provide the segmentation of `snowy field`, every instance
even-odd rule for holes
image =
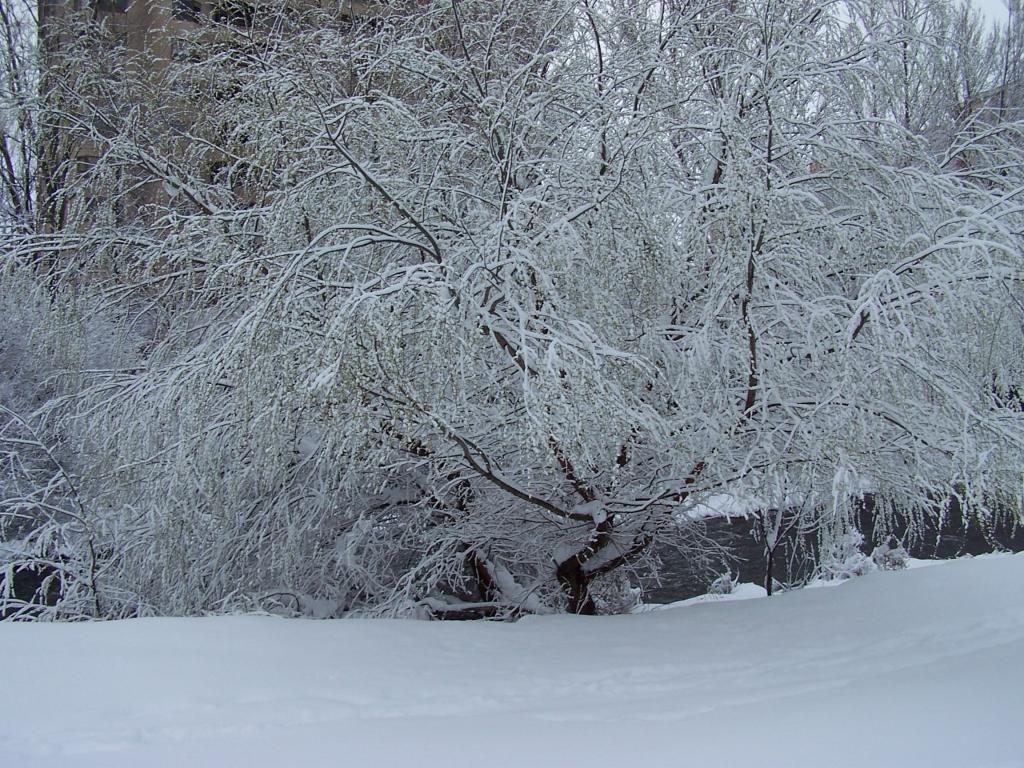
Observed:
[[[57,625],[1,624],[0,765],[24,768],[43,766],[275,766],[475,766],[588,766],[872,767],[949,766],[992,768],[1024,767],[1024,555],[979,558],[897,573],[874,573],[832,589],[809,589],[766,599],[705,602],[624,617],[560,617],[528,619],[516,624],[391,621],[304,621],[245,616]]]

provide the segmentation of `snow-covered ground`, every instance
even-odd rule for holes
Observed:
[[[800,768],[950,766],[992,768],[1024,765],[1024,555],[983,557],[903,572],[876,572],[832,589],[803,590],[766,599],[703,602],[623,617],[544,617],[513,624],[394,621],[305,621],[243,616],[56,625],[0,623],[0,766],[45,766],[217,766],[490,767],[715,766]]]

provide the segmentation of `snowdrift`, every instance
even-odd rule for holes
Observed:
[[[275,766],[489,766],[730,766],[842,768],[846,766],[967,766],[978,768],[1024,766],[1019,727],[1024,705],[1024,555],[974,558],[906,572],[876,572],[833,589],[806,590],[760,600],[705,602],[626,617],[538,617],[515,624],[394,621],[305,621],[243,616],[72,624],[0,624],[0,655],[4,659],[0,706],[0,764],[25,768],[49,766]]]

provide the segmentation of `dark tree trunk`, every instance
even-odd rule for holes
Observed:
[[[568,612],[581,615],[596,615],[596,606],[589,591],[589,577],[585,572],[577,556],[568,558],[556,568],[556,576],[568,598]]]

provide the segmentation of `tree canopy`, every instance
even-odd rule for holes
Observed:
[[[41,409],[15,411],[0,436],[22,519],[62,536],[61,568],[83,585],[84,611],[114,616],[279,605],[320,616],[359,613],[507,616],[530,612],[605,610],[625,571],[655,568],[653,545],[705,546],[691,510],[723,491],[774,507],[798,506],[804,530],[844,531],[858,496],[874,494],[879,515],[941,516],[951,495],[976,514],[1019,516],[1024,418],[1022,414],[1022,127],[1008,98],[1012,29],[987,33],[977,18],[941,0],[829,3],[800,0],[548,0],[544,2],[457,1],[398,4],[356,20],[323,11],[258,16],[244,25],[210,22],[176,43],[171,61],[118,45],[95,25],[48,54],[39,122],[76,149],[53,160],[67,181],[51,191],[34,232],[9,238],[5,270],[22,285],[21,323],[46,340],[36,352],[55,371]]]

